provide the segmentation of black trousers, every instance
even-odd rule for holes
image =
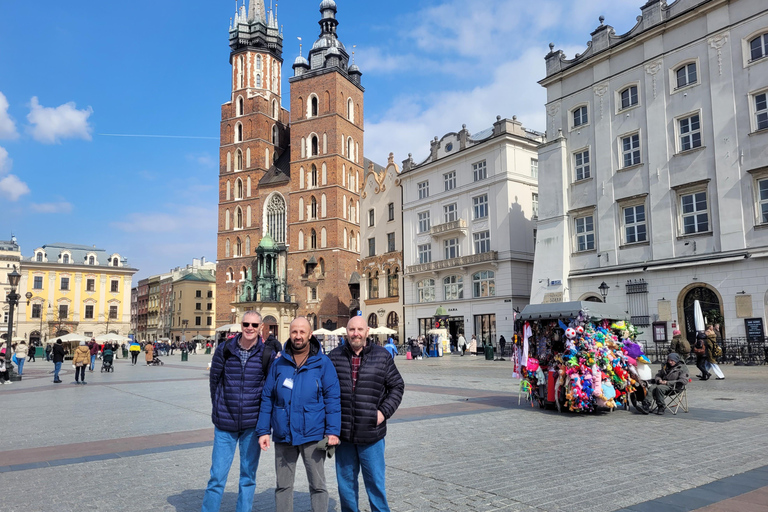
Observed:
[[[139,352],[131,352],[132,362],[132,364],[136,364],[139,354]]]
[[[696,355],[697,362],[696,363],[697,368],[701,371],[702,376],[706,377],[711,375],[706,369],[706,362],[707,360],[705,355]]]
[[[87,367],[87,365],[85,366],[77,366],[76,369],[75,376],[76,382],[81,382],[79,381],[85,382],[85,371]]]

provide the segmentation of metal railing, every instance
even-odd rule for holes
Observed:
[[[718,343],[723,353],[717,360],[719,364],[732,364],[735,366],[752,366],[768,364],[768,341],[765,337],[760,340],[749,340],[745,337],[734,337],[723,339]],[[669,352],[670,342],[649,343],[645,341],[637,341],[644,346],[646,355],[651,359],[653,363],[662,363]],[[695,364],[696,356],[691,352],[687,362]]]

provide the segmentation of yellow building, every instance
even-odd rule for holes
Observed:
[[[29,340],[42,340],[71,333],[87,336],[96,336],[107,333],[128,334],[130,329],[130,296],[132,277],[138,270],[129,266],[127,260],[117,253],[108,254],[105,250],[93,247],[65,244],[52,244],[36,248],[32,257],[23,259],[21,268],[22,278],[20,286],[22,298],[19,307],[19,325],[15,331]]]

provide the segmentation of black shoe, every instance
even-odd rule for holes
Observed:
[[[640,412],[645,415],[648,415],[650,412],[650,404],[644,403],[646,402],[640,402],[637,407]]]
[[[662,405],[663,406],[659,406],[657,411],[656,412],[657,415],[664,415],[665,413],[666,407]]]
[[[54,380],[53,383],[62,383],[62,381],[60,380]]]
[[[716,380],[723,380],[726,378],[722,377],[717,377]]]

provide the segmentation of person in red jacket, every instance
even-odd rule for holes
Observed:
[[[99,352],[99,346],[93,338],[88,345],[90,352],[90,360],[89,371],[93,373],[94,369],[96,358]]]

